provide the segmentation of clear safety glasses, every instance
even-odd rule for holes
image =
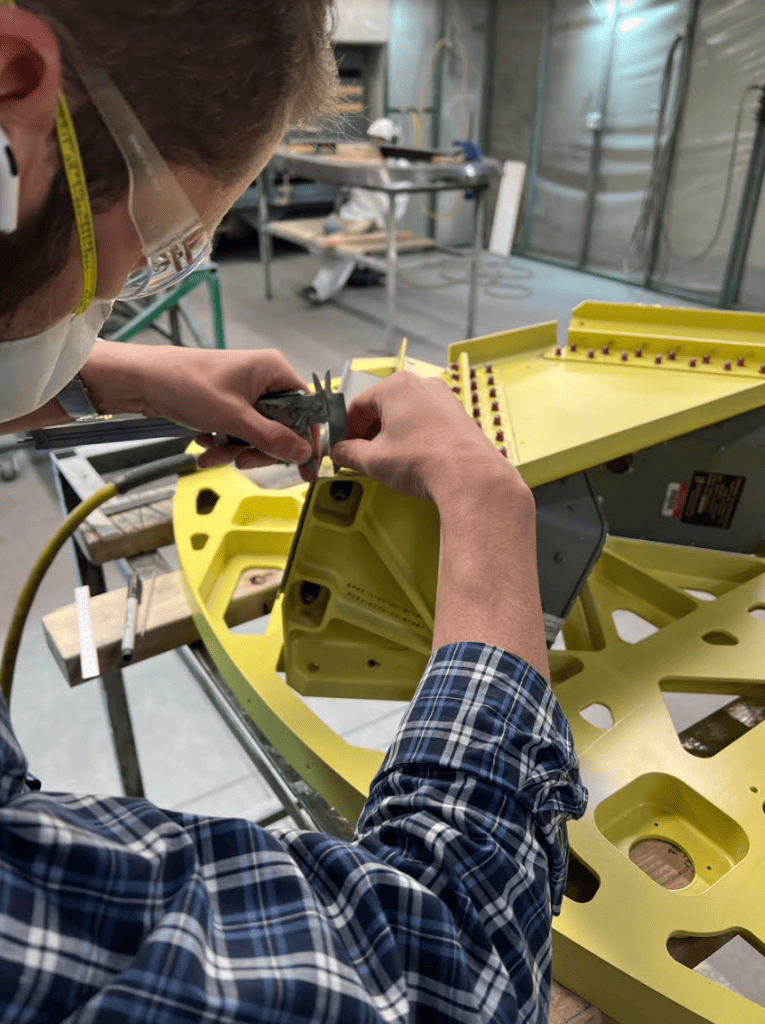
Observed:
[[[112,80],[102,71],[78,62],[77,71],[84,86],[121,152],[129,172],[129,211],[141,242],[145,263],[130,274],[118,298],[122,300],[142,298],[175,285],[211,256],[212,245],[197,212],[132,110]]]

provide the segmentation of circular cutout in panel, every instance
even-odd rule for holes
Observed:
[[[683,850],[666,840],[649,838],[638,840],[631,848],[629,854],[630,860],[659,885],[671,890],[686,888],[695,879],[695,872],[691,860]]]
[[[196,533],[191,536],[191,545],[194,551],[199,551],[203,549],[209,539],[209,535],[202,533]]]

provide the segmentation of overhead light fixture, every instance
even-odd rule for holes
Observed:
[[[627,33],[632,29],[637,27],[644,22],[645,18],[641,16],[635,17],[625,19],[620,23],[619,28],[622,33]]]

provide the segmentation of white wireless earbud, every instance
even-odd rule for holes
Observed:
[[[8,139],[1,126],[0,128],[0,233],[6,234],[14,232],[18,226],[19,186],[19,175],[17,163]]]

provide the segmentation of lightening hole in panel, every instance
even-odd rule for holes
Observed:
[[[600,887],[600,880],[592,870],[570,850],[569,855],[567,878],[564,895],[573,901],[579,903],[588,903],[593,899]]]
[[[211,514],[220,499],[218,494],[209,488],[205,488],[198,492],[196,503],[196,510],[198,515],[207,515]]]
[[[555,641],[553,643],[550,648],[550,650],[555,651],[566,651],[566,645],[562,629],[556,637]]]
[[[715,936],[676,936],[668,939],[667,948],[671,956],[682,965],[736,993],[760,1007],[765,1007],[765,951],[755,939],[737,931]]]
[[[713,630],[703,635],[702,639],[707,643],[714,646],[735,646],[739,642],[737,638],[725,630]]]
[[[665,888],[672,890],[685,888],[692,883],[695,877],[695,871],[692,861],[680,847],[663,839],[644,838],[633,844],[629,852],[629,859],[655,882]]]
[[[739,695],[729,692],[742,684],[727,683],[723,680],[687,680],[670,678],[660,680],[659,685],[671,719],[682,745],[687,752],[701,758],[711,757],[723,750],[765,720],[765,693],[758,692],[760,687],[747,694]]]
[[[209,534],[196,533],[191,536],[191,543],[193,550],[198,551],[203,549],[209,539]]]
[[[749,609],[749,614],[754,618],[760,621],[765,622],[765,606],[760,605],[756,605]]]
[[[580,711],[580,716],[590,724],[597,728],[605,731],[611,729],[615,723],[613,715],[609,707],[601,703],[594,703],[589,705]]]
[[[707,602],[717,600],[716,595],[712,594],[709,592],[686,588],[684,592],[698,600]]]
[[[260,569],[251,568],[242,572],[223,619],[232,633],[247,635],[264,635],[276,595],[276,583],[265,591],[259,590],[273,574],[267,573]]]
[[[631,611],[623,609],[618,609],[612,612],[612,616],[617,633],[622,641],[632,644],[636,644],[658,632],[658,628],[644,618]]]

